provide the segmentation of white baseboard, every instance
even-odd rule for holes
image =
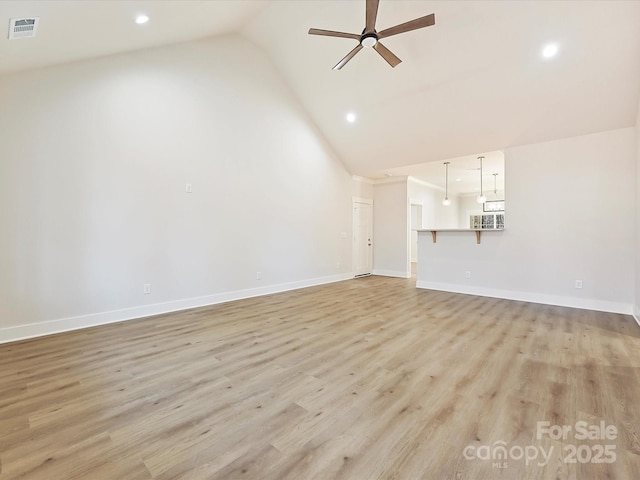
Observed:
[[[10,327],[0,328],[0,344],[36,337],[112,323],[210,305],[276,293],[352,279],[353,273],[337,275],[262,287],[235,291],[162,303],[129,308],[86,315]]]
[[[638,305],[634,305],[633,308],[633,313],[632,315],[640,327],[640,308]]]
[[[482,296],[535,303],[606,312],[625,314],[628,315],[633,314],[633,306],[629,304],[591,299],[578,298],[528,292],[514,291],[463,285],[451,284],[420,280],[416,284],[417,288],[427,289]]]
[[[372,274],[374,275],[401,278],[410,278],[411,276],[410,272],[395,271],[374,269]]]

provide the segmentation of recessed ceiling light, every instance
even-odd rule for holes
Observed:
[[[135,20],[136,24],[144,24],[148,22],[149,21],[149,17],[146,15],[138,15]]]
[[[455,180],[456,182],[460,182],[461,180],[461,178],[456,178]]]
[[[355,113],[351,112],[346,115],[346,120],[351,123],[355,122],[356,118],[356,117]]]
[[[551,58],[555,56],[557,54],[558,50],[558,46],[555,44],[548,44],[543,48],[542,52],[542,56],[545,58]]]

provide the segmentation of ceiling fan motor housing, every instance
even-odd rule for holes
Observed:
[[[362,35],[360,42],[363,47],[365,47],[370,48],[375,46],[378,40],[377,34],[375,33],[367,33]]]

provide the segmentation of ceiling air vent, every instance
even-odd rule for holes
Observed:
[[[29,18],[10,19],[10,23],[9,34],[9,39],[27,38],[35,36],[39,21],[39,17],[33,17]]]

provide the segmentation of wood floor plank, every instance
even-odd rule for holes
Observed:
[[[416,289],[414,279],[367,277],[343,282],[0,345],[0,480],[29,479],[165,480],[176,479],[430,479],[581,479],[636,479],[640,463],[640,327],[628,316]],[[576,440],[573,434],[559,440],[538,434],[538,421],[574,428],[578,421],[616,426],[618,434],[614,440]],[[501,442],[508,448],[543,448],[552,453],[545,465],[510,457],[502,466],[480,456]],[[616,459],[613,463],[565,462],[568,448],[582,446],[585,455],[600,443],[615,447]]]

